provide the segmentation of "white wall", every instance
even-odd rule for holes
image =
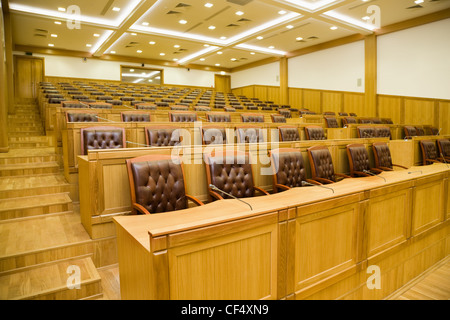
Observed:
[[[363,40],[352,43],[288,59],[288,87],[301,88],[358,92],[364,92],[365,61],[364,44]]]
[[[443,20],[381,36],[378,37],[378,94],[409,96],[431,98],[450,99],[450,19]]]
[[[257,67],[231,73],[231,88],[235,88],[253,85],[278,86],[280,85],[280,66],[279,62],[271,63]]]
[[[45,76],[82,78],[102,80],[111,80],[120,81],[120,65],[139,66],[142,64],[137,63],[109,61],[87,58],[84,62],[82,58],[50,55],[34,54],[34,56],[45,58]],[[164,84],[171,85],[177,85],[209,87],[214,87],[214,72],[190,69],[190,71],[184,68],[177,68],[147,65],[146,63],[145,67],[160,69],[164,69]],[[21,52],[15,52],[15,54],[25,54]]]

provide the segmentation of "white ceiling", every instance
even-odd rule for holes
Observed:
[[[230,69],[271,57],[280,57],[290,52],[321,43],[357,34],[368,35],[385,26],[450,8],[450,0],[424,0],[420,5],[411,0],[206,0],[16,0],[8,0],[12,18],[13,42],[17,45],[77,51],[97,56],[113,55],[156,60],[184,65],[193,64]],[[366,16],[375,17],[378,11],[380,19],[368,21],[361,18]]]

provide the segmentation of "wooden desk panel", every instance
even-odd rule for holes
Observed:
[[[446,245],[450,236],[450,220],[443,220],[444,206],[438,206],[429,213],[414,208],[414,204],[439,190],[447,191],[450,171],[443,163],[410,169],[422,170],[420,177],[400,171],[382,173],[382,177],[347,179],[333,185],[334,192],[318,187],[298,188],[268,196],[245,199],[253,206],[253,210],[236,200],[224,200],[185,210],[147,216],[114,216],[118,234],[119,266],[122,299],[291,299],[320,298],[379,299],[388,295],[406,283],[411,277],[424,271],[426,267],[450,254],[450,249]],[[378,291],[366,287],[367,267],[373,264],[380,266],[382,286]],[[430,253],[427,263],[415,265],[410,262],[422,259],[424,253]],[[414,226],[427,226],[419,234],[414,232]],[[428,199],[423,208],[437,199]],[[423,187],[423,195],[413,190]],[[404,268],[409,272],[399,273]]]

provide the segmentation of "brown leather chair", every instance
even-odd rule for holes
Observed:
[[[201,201],[187,194],[186,189],[183,168],[179,157],[175,162],[171,155],[147,155],[131,159],[127,159],[126,162],[130,186],[133,213],[151,214],[186,209],[188,208],[188,199],[198,205],[204,205]]]
[[[383,124],[393,124],[393,123],[392,119],[388,118],[382,118],[381,121]]]
[[[151,117],[150,113],[146,112],[136,112],[130,111],[132,112],[121,112],[121,118],[123,122],[150,122]]]
[[[297,127],[293,126],[280,126],[282,127],[278,127],[279,134],[279,138],[281,142],[292,141],[299,141],[301,140],[299,132]]]
[[[417,136],[424,136],[425,134],[425,129],[424,131],[423,127],[414,127],[416,128],[416,132]]]
[[[169,126],[153,126],[151,127],[146,127],[145,132],[146,144],[153,147],[168,146],[173,146],[182,142],[182,138],[179,131],[177,127]]]
[[[409,169],[401,165],[393,164],[389,147],[387,143],[381,142],[374,142],[372,145],[373,152],[374,154],[375,164],[375,168],[385,171],[393,171],[393,167],[399,167],[405,169]]]
[[[61,101],[61,107],[64,108],[89,108],[89,105],[86,104],[79,101]]]
[[[263,131],[260,127],[252,126],[243,126],[241,127],[236,127],[237,137],[237,142],[240,143],[259,143],[264,142],[264,138]]]
[[[439,156],[444,157],[445,161],[448,162],[450,161],[450,140],[448,139],[438,139],[437,142],[439,152]]]
[[[188,112],[182,111],[172,111],[174,112],[169,112],[169,121],[172,122],[193,122],[197,121],[197,115],[195,112],[191,112],[187,111]]]
[[[328,184],[337,182],[345,178],[352,178],[349,176],[344,174],[336,173],[334,170],[333,161],[328,147],[320,145],[316,145],[307,149],[309,162],[311,169],[311,179],[318,182],[322,184]]]
[[[224,127],[203,126],[201,129],[202,137],[202,141],[203,145],[218,144],[225,144],[227,143],[226,136],[226,132],[225,127]]]
[[[125,128],[109,126],[97,126],[95,127],[81,128],[81,155],[87,155],[88,150],[103,149],[109,149],[126,148]]]
[[[195,106],[194,109],[196,111],[201,111],[206,112],[211,111],[211,108],[206,106]]]
[[[439,154],[438,149],[434,140],[420,140],[419,143],[422,153],[423,165],[427,165],[440,162],[444,162],[444,160]]]
[[[101,109],[112,109],[112,104],[103,102],[96,102],[92,103],[88,103],[88,104],[90,108]]]
[[[324,117],[324,118],[327,125],[327,128],[339,128],[339,125],[337,121],[336,117],[331,116],[328,116]]]
[[[292,118],[292,115],[290,110],[286,109],[279,109],[278,111],[280,115],[284,116],[286,118]]]
[[[348,113],[346,112],[339,112],[338,115],[343,117],[347,117],[348,115]]]
[[[188,111],[189,109],[189,107],[188,106],[180,105],[174,105],[170,107],[171,110],[182,111]]]
[[[320,126],[306,126],[305,129],[306,140],[326,140],[325,134],[324,133],[324,129]]]
[[[334,112],[330,111],[327,111],[323,112],[323,115],[326,116],[334,116],[337,114]]]
[[[361,118],[360,120],[359,118],[359,123],[362,124],[373,124],[373,123],[372,119],[366,118]]]
[[[286,123],[286,117],[282,116],[284,115],[278,114],[271,114],[271,117],[272,123]]]
[[[404,126],[404,130],[405,138],[407,139],[411,139],[413,136],[417,136],[417,131],[415,127],[411,126]]]
[[[320,184],[306,178],[306,171],[304,165],[303,155],[299,149],[289,148],[282,148],[278,149],[270,150],[271,165],[273,176],[273,192],[275,193],[297,187],[303,187],[302,182],[304,181],[315,184]]]
[[[210,200],[229,198],[229,196],[214,190],[208,185],[212,184],[219,189],[232,195],[237,198],[255,197],[257,191],[264,195],[268,195],[269,193],[262,189],[254,185],[252,167],[250,163],[249,154],[241,151],[234,151],[228,152],[219,151],[211,153],[205,153],[204,156],[209,196]]]
[[[234,112],[237,110],[235,108],[231,107],[225,107],[223,108],[225,112]]]
[[[208,122],[231,122],[231,115],[227,113],[223,112],[213,112],[209,113],[206,113],[206,118]]]
[[[246,113],[248,114],[241,114],[241,120],[242,122],[259,123],[263,123],[264,121],[264,115],[262,114],[258,114],[252,113],[254,114],[250,114]]]
[[[352,117],[357,117],[357,114],[355,113],[349,113],[349,116]]]
[[[343,127],[348,126],[348,124],[356,124],[357,122],[357,120],[353,117],[346,117],[342,118],[342,123]]]
[[[375,133],[376,137],[381,138],[391,138],[391,132],[389,127],[375,127]]]
[[[87,111],[85,112],[66,112],[66,122],[98,122],[98,114],[95,112],[91,112]]]
[[[376,136],[376,131],[375,127],[362,126],[358,126],[357,128],[358,138],[375,138]]]
[[[350,144],[346,146],[350,169],[350,177],[360,177],[371,176],[370,172],[374,174],[382,172],[382,170],[374,168],[370,168],[369,155],[367,150],[363,144]]]
[[[135,105],[136,109],[141,110],[156,110],[157,108],[156,104],[152,103],[140,103]]]

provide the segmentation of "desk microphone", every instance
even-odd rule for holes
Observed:
[[[422,173],[422,171],[420,170],[416,171],[412,171],[407,173],[410,174],[420,172],[421,175]]]
[[[218,188],[214,185],[213,184],[209,184],[209,187],[214,190],[217,191],[218,191],[227,195],[248,205],[249,206],[251,210],[253,210],[251,205],[248,203],[228,193]]]
[[[112,120],[100,117],[96,115],[93,116],[99,119],[106,120],[106,121],[111,122],[117,123],[117,122]]]
[[[439,136],[442,129],[441,127],[436,135],[437,136]]]
[[[377,175],[367,170],[363,170],[364,173],[374,176],[381,178],[386,182],[386,179],[383,177]]]
[[[448,167],[449,167],[448,163],[447,163],[445,158],[442,152],[440,154],[444,162],[447,166]]]
[[[333,194],[334,193],[334,189],[327,187],[326,187],[322,185],[318,185],[314,184],[304,181],[301,182],[302,186],[316,186],[324,188],[331,190],[332,190]]]

